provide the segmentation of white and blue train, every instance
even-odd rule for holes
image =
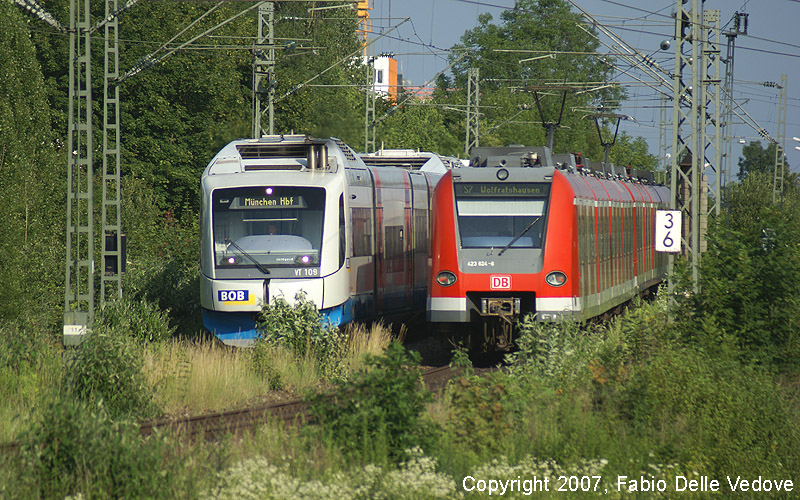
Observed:
[[[205,327],[227,345],[249,345],[257,336],[256,317],[263,304],[281,297],[291,303],[301,290],[319,309],[325,319],[335,326],[355,320],[369,320],[381,315],[424,312],[428,279],[431,195],[438,180],[454,163],[435,154],[409,151],[388,151],[360,156],[339,139],[314,139],[301,134],[232,141],[211,160],[201,178],[201,303]]]

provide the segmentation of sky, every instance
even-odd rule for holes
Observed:
[[[786,139],[785,148],[789,168],[800,173],[800,141],[791,140],[800,136],[800,0],[706,0],[704,8],[720,10],[720,26],[730,30],[729,22],[736,11],[749,14],[747,34],[736,37],[734,97],[744,110],[773,137],[778,137],[779,89],[762,85],[765,81],[779,83],[783,74],[787,75]],[[419,86],[426,83],[447,66],[447,49],[458,43],[464,32],[476,26],[479,13],[490,13],[497,22],[502,11],[514,7],[514,0],[372,0],[373,38],[409,17],[409,20],[392,32],[374,43],[376,53],[394,52],[404,78]],[[573,0],[575,4],[606,26],[629,45],[652,57],[669,71],[674,71],[674,46],[666,51],[659,50],[660,42],[674,37],[674,23],[670,17],[676,6],[676,0]],[[659,153],[660,117],[653,91],[641,86],[627,88],[629,99],[621,113],[631,115],[636,121],[623,121],[619,129],[647,139],[652,154]],[[734,116],[733,173],[738,171],[736,164],[741,154],[741,143],[759,139],[757,131]],[[726,36],[721,36],[722,56],[726,51]],[[668,120],[672,115],[672,106],[668,104]],[[630,78],[624,76],[619,79],[630,82]],[[720,71],[724,75],[725,70],[722,64]]]

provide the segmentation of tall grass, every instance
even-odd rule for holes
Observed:
[[[308,423],[299,431],[268,422],[250,437],[187,445],[158,435],[154,441],[143,440],[97,405],[57,398],[30,419],[25,461],[0,456],[0,497],[23,498],[70,495],[99,498],[147,496],[156,490],[165,496],[185,498],[415,498],[484,498],[488,492],[462,490],[464,478],[508,480],[549,477],[551,492],[533,493],[538,498],[564,498],[564,493],[554,491],[558,475],[601,475],[608,498],[637,497],[616,489],[616,475],[664,480],[672,486],[678,474],[694,479],[701,475],[724,479],[726,474],[796,480],[800,471],[800,402],[796,374],[776,373],[717,351],[711,353],[681,342],[681,332],[666,322],[666,300],[636,306],[609,327],[585,329],[569,324],[521,323],[520,351],[508,360],[510,366],[488,379],[475,377],[466,369],[437,403],[413,402],[418,385],[404,382],[417,367],[402,360],[397,345],[378,363],[359,365],[363,352],[381,353],[390,336],[388,329],[359,327],[345,332],[336,381],[329,386],[315,356],[299,357],[295,351],[274,345],[264,351],[269,373],[254,371],[253,350],[223,348],[209,341],[143,344],[144,370],[163,411],[189,413],[233,407],[276,395],[269,385],[280,381],[284,397],[311,388],[341,390],[338,407],[324,411],[318,425]],[[18,377],[34,369],[6,361],[5,373]],[[597,492],[568,492],[568,498],[597,496]],[[506,498],[529,498],[520,487]],[[380,402],[366,389],[379,386]],[[48,363],[39,363],[46,374]]]
[[[232,408],[280,397],[287,398],[298,396],[308,389],[325,385],[327,380],[316,358],[309,353],[301,357],[284,346],[274,345],[264,350],[262,363],[271,367],[268,375],[253,369],[253,349],[226,348],[212,339],[193,341],[173,340],[144,347],[144,370],[151,384],[156,387],[156,400],[166,414],[193,413]],[[365,354],[378,355],[387,347],[392,337],[391,330],[379,323],[369,328],[364,324],[352,325],[346,331],[339,374],[346,377],[362,368]]]
[[[0,321],[0,442],[7,442],[13,440],[16,434],[26,425],[28,417],[34,407],[41,404],[43,395],[49,392],[52,388],[60,385],[63,373],[61,357],[61,349],[52,342],[47,334],[37,327],[23,320],[15,321]]]

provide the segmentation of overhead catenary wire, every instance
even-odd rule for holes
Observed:
[[[364,47],[359,47],[359,49],[345,56],[323,70],[313,77],[302,83],[296,85],[280,97],[275,99],[276,103],[293,94],[321,76],[331,70],[343,63],[351,60],[361,54],[364,48],[367,47],[377,41],[380,37],[370,40]],[[392,28],[390,32],[397,28],[409,20],[409,18],[406,18],[397,25]]]

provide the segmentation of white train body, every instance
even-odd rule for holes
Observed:
[[[297,294],[302,291],[333,325],[373,318],[382,314],[424,311],[427,285],[431,192],[446,169],[434,154],[422,169],[398,168],[398,163],[383,162],[383,166],[367,166],[347,145],[336,139],[313,139],[306,136],[269,136],[255,140],[238,140],[227,145],[208,163],[201,180],[201,303],[205,327],[228,345],[249,345],[257,335],[255,319],[263,304],[281,297],[293,304]]]

